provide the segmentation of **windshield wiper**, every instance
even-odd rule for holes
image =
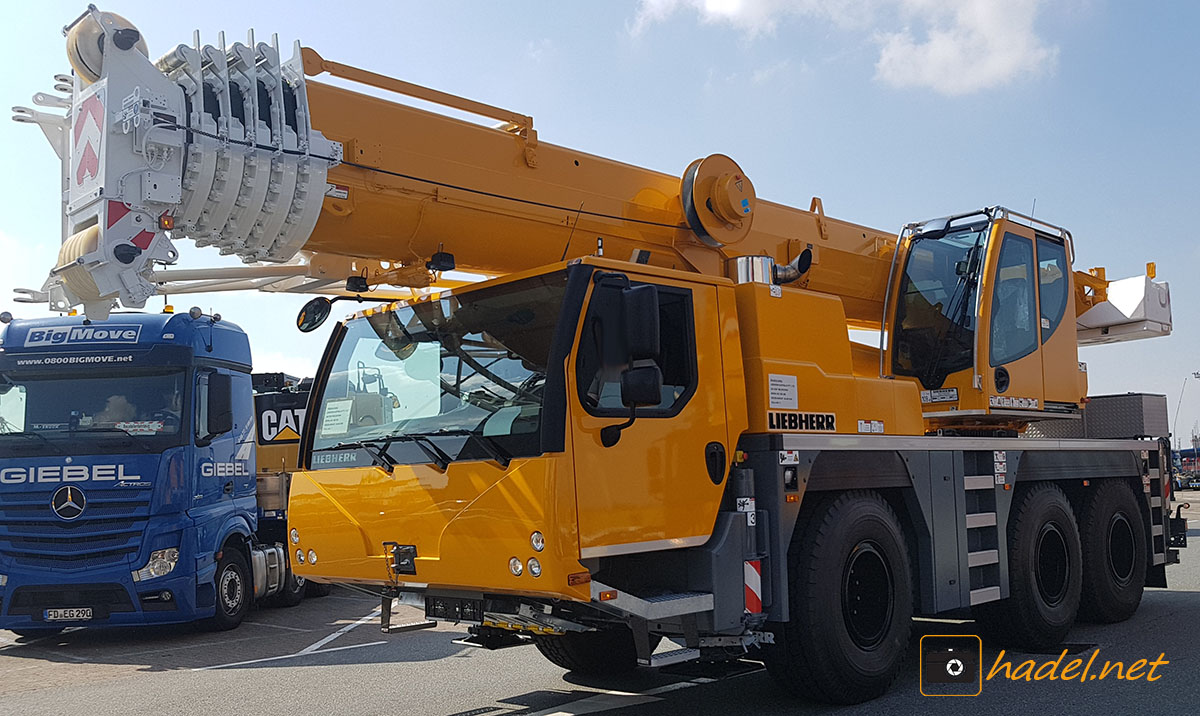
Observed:
[[[432,437],[445,436],[475,438],[477,444],[494,460],[504,468],[508,467],[512,458],[498,445],[493,437],[465,429],[442,429],[428,433],[416,434],[422,437]]]
[[[63,455],[67,455],[60,448],[39,432],[23,431],[17,431],[15,432],[6,432],[0,433],[0,437],[31,437],[36,438],[52,449],[58,454]]]
[[[453,459],[430,439],[429,434],[401,434],[387,437],[382,441],[385,446],[395,442],[413,442],[440,470],[445,471]]]
[[[144,450],[148,452],[156,452],[155,447],[139,436],[135,435],[126,429],[115,427],[88,427],[90,428],[72,430],[71,432],[101,433],[120,434],[129,438],[131,442],[138,445]]]
[[[314,452],[319,452],[349,449],[361,449],[367,452],[375,464],[390,474],[394,471],[394,460],[387,451],[388,440],[382,446],[371,442],[360,442],[340,443],[331,447],[314,449]]]

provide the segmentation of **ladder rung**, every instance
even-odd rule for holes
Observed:
[[[966,490],[974,490],[993,489],[995,482],[994,477],[990,475],[984,475],[982,476],[965,476],[964,481]]]
[[[1000,586],[992,586],[971,590],[970,594],[971,600],[971,605],[998,600],[1000,597]]]
[[[993,549],[968,553],[968,563],[969,567],[974,567],[998,563],[999,559],[999,555],[998,550]]]
[[[967,529],[991,526],[995,526],[997,522],[995,512],[984,512],[966,515],[966,525]]]

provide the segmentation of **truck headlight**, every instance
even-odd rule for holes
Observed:
[[[173,570],[178,562],[179,554],[178,548],[170,548],[166,549],[153,551],[146,565],[142,569],[132,572],[133,581],[142,581],[165,576]]]
[[[7,575],[1,574],[0,575],[0,587],[2,587],[6,585],[7,581]]]

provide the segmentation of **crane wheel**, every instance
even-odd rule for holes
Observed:
[[[1126,620],[1135,613],[1141,601],[1146,577],[1148,553],[1143,514],[1136,495],[1127,483],[1117,480],[1105,480],[1088,495],[1080,511],[1079,522],[1082,550],[1083,582],[1080,617],[1089,621],[1112,623]]]
[[[1070,503],[1061,488],[1049,483],[1040,483],[1019,489],[1010,514],[1008,536],[1009,582],[1010,596],[1006,599],[977,606],[972,610],[985,636],[1003,645],[1035,650],[1050,648],[1062,642],[1075,622],[1081,600],[1083,560],[1079,533]]]
[[[841,704],[861,703],[882,695],[896,678],[908,645],[912,613],[912,576],[903,530],[892,507],[877,492],[851,491],[827,495],[813,494],[806,497],[788,553],[788,588],[790,621],[775,627],[775,644],[764,647],[766,665],[771,676],[787,690],[814,701]]]
[[[591,675],[611,675],[631,671],[637,667],[637,656],[632,632],[626,627],[615,627],[606,630],[583,632],[570,632],[560,635],[539,635],[534,637],[534,644],[544,657],[556,665],[578,674]]]

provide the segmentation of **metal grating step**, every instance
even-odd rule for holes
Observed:
[[[644,666],[659,667],[691,661],[698,659],[700,655],[699,649],[689,648],[681,648],[679,649],[653,654],[649,660],[638,659],[639,663]]]

